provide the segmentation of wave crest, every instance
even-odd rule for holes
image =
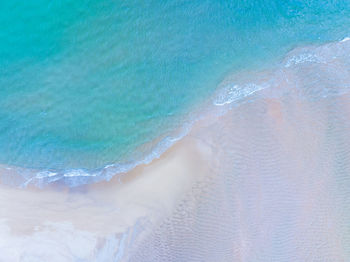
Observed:
[[[294,49],[288,53],[282,61],[270,69],[257,72],[241,72],[230,75],[218,86],[218,90],[210,100],[209,108],[203,108],[209,104],[200,107],[206,111],[211,111],[224,108],[229,110],[233,106],[250,100],[256,93],[264,90],[264,95],[273,97],[278,96],[286,92],[297,92],[301,89],[303,95],[316,99],[333,95],[340,95],[349,91],[350,87],[350,37],[342,40],[317,46],[307,46]],[[110,164],[95,170],[76,169],[62,170],[41,170],[27,169],[18,167],[0,166],[0,180],[7,184],[22,187],[33,185],[40,187],[53,183],[61,183],[68,186],[73,187],[85,184],[108,180],[117,175],[121,175],[142,164],[147,164],[160,156],[175,143],[189,132],[194,122],[200,118],[203,112],[192,112],[181,128],[172,134],[167,136],[154,145],[151,151],[141,158],[130,162]]]

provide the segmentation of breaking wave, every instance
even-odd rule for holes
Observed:
[[[186,135],[197,120],[202,118],[207,114],[222,114],[241,103],[251,101],[256,93],[265,90],[264,95],[272,97],[280,96],[288,92],[301,92],[309,98],[315,99],[347,93],[350,89],[350,38],[344,38],[343,40],[316,46],[312,45],[293,49],[279,62],[275,64],[270,68],[256,72],[240,72],[232,74],[219,85],[216,92],[208,102],[200,105],[190,113],[182,126],[173,133],[162,138],[152,146],[150,152],[133,161],[109,164],[99,169],[90,170],[86,169],[51,170],[42,170],[23,168],[11,166],[0,166],[1,173],[0,178],[2,182],[11,185],[22,187],[33,185],[41,187],[53,183],[60,183],[72,187],[105,180],[110,180],[113,176],[121,175],[142,164],[147,164],[160,156],[175,143]],[[298,73],[298,78],[292,77]],[[299,81],[304,77],[305,81]]]

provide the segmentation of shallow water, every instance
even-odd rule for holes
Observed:
[[[139,241],[127,261],[348,261],[350,257],[350,208],[349,174],[350,162],[349,146],[350,136],[350,39],[344,41],[316,47],[312,46],[294,50],[285,59],[274,71],[258,73],[250,76],[250,82],[241,85],[253,84],[266,87],[242,101],[226,105],[228,111],[220,118],[215,121],[210,121],[196,131],[195,137],[208,145],[212,149],[211,166],[211,175],[203,182],[196,184],[169,218],[149,231],[149,235],[146,239]]]
[[[126,3],[111,1],[64,1],[53,3],[35,0],[28,2],[0,2],[0,181],[0,261],[68,261],[228,261],[348,261],[350,257],[350,193],[349,189],[350,147],[350,39],[346,38],[350,22],[349,1],[237,1],[230,3],[215,1],[153,1],[143,4],[133,1]],[[129,170],[139,163],[148,163],[162,154],[162,158],[148,166],[141,166],[123,176],[111,178],[117,173]],[[163,155],[164,151],[183,137],[181,141]],[[24,189],[3,184],[29,186]],[[47,187],[39,189],[30,184]]]
[[[164,148],[172,144],[168,142],[158,145],[151,141],[158,141],[188,120],[187,115],[193,107],[208,98],[227,75],[239,70],[266,65],[293,47],[307,43],[316,43],[345,38],[350,24],[350,7],[348,1],[236,1],[232,2],[212,1],[149,1],[143,4],[136,1],[62,1],[54,3],[45,0],[21,1],[2,1],[0,8],[0,163],[14,167],[32,168],[32,172],[27,171],[20,184],[44,177],[48,177],[43,183],[65,178],[64,174],[69,173],[68,177],[78,177],[74,181],[68,180],[68,184],[74,185],[99,180],[94,178],[85,179],[89,175],[109,178],[111,174],[132,167],[132,162],[141,161],[155,146]],[[125,163],[121,167],[117,164],[107,175],[101,168],[115,163]],[[48,173],[38,172],[49,169]],[[55,174],[55,179],[48,179]]]
[[[350,115],[350,39],[319,46],[308,46],[291,51],[273,70],[240,73],[227,79],[207,115],[197,122],[191,132],[184,139],[184,146],[169,152],[165,159],[174,159],[162,166],[162,158],[141,172],[137,171],[122,178],[120,182],[115,180],[72,190],[50,188],[43,190],[28,189],[24,190],[1,185],[0,196],[0,261],[175,261],[348,261],[350,256],[349,206],[350,202],[349,179],[350,157],[349,153]],[[249,86],[250,95],[237,100],[232,98],[242,93],[240,89]],[[193,149],[193,144],[199,144],[201,149]],[[227,99],[223,101],[222,91]],[[233,78],[237,80],[228,85]]]

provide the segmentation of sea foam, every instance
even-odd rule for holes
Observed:
[[[182,126],[172,133],[167,135],[154,144],[148,152],[134,161],[109,164],[99,169],[90,170],[86,169],[40,170],[15,167],[3,166],[0,179],[5,183],[17,186],[24,187],[30,184],[38,186],[43,186],[53,183],[60,183],[73,187],[85,184],[109,180],[114,176],[123,174],[142,164],[148,164],[159,157],[175,143],[185,136],[191,129],[193,124],[209,112],[223,112],[234,106],[252,100],[255,94],[268,89],[265,95],[275,97],[287,92],[301,92],[315,99],[328,96],[339,95],[349,92],[350,84],[349,78],[350,58],[350,42],[345,37],[343,40],[320,45],[313,45],[296,48],[289,52],[283,60],[266,69],[255,72],[243,71],[231,75],[224,79],[213,96],[205,103],[199,105],[195,111],[191,112],[183,122]],[[308,78],[303,82],[297,81],[291,76],[295,73],[306,74]]]

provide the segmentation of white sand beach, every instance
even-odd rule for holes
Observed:
[[[348,159],[337,159],[337,146],[328,133],[334,102],[344,112],[343,119],[349,119],[349,96],[308,102],[295,96],[286,102],[280,99],[265,99],[263,92],[254,103],[241,104],[222,117],[197,123],[189,135],[149,165],[140,166],[120,178],[74,189],[51,187],[43,189],[30,188],[18,189],[2,185],[0,191],[1,211],[0,242],[0,261],[80,261],[138,261],[143,257],[148,261],[181,261],[176,255],[191,257],[192,252],[201,255],[204,261],[212,261],[222,253],[227,255],[221,261],[254,261],[261,252],[272,261],[292,261],[283,258],[287,254],[296,261],[310,253],[315,258],[328,258],[321,261],[346,261],[348,239],[344,237],[347,226],[349,196],[340,189],[350,182],[346,170],[335,175],[334,166],[338,160],[347,163]],[[331,129],[347,137],[350,133],[349,124],[335,120]],[[180,251],[173,257],[172,245],[179,247]],[[342,140],[345,144],[341,146],[345,151],[350,140]]]
[[[273,72],[262,72],[253,80],[262,86],[268,83],[270,87],[251,94],[247,99],[218,107],[225,114],[215,112],[196,123],[189,134],[152,163],[140,166],[121,176],[115,176],[112,180],[75,188],[67,188],[54,185],[43,189],[33,188],[21,189],[0,185],[0,261],[136,261],[245,261],[349,261],[350,253],[350,149],[350,95],[348,91],[350,76],[349,67],[342,53],[346,48],[341,49],[335,44],[316,50],[327,63],[308,61],[293,66],[295,59],[286,60],[286,66]]]
[[[39,259],[54,261],[72,261],[77,258],[88,258],[94,261],[96,249],[104,243],[105,239],[115,238],[115,244],[123,234],[140,222],[154,224],[171,215],[182,198],[190,191],[193,184],[208,172],[206,159],[210,159],[210,149],[196,138],[188,136],[172,148],[161,157],[150,164],[137,167],[131,172],[114,177],[111,181],[70,189],[53,186],[42,189],[34,188],[17,189],[6,185],[1,185],[0,194],[0,216],[1,220],[0,233],[0,261],[20,261],[29,254],[44,252]],[[115,255],[121,251],[116,244],[115,248]],[[28,261],[39,261],[34,256],[32,260],[28,256]],[[108,261],[114,261],[112,255]],[[58,249],[61,256],[57,255]],[[87,247],[82,250],[82,246]]]

